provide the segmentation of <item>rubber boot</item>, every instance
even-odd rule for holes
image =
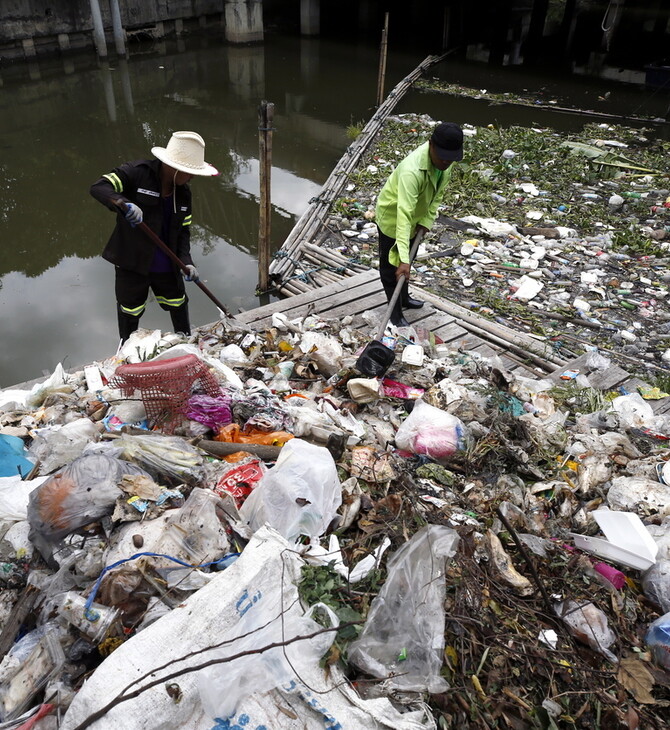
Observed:
[[[188,308],[188,304],[184,303],[182,306],[170,311],[170,315],[173,327],[173,331],[176,333],[181,333],[187,336],[190,336],[191,332]]]
[[[122,342],[125,342],[130,336],[134,332],[138,329],[139,325],[140,317],[132,316],[121,311],[120,308],[117,308],[117,316],[119,335]]]

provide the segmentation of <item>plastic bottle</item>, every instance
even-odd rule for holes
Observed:
[[[69,591],[55,597],[56,610],[61,616],[87,636],[95,643],[102,641],[118,613],[117,609],[95,603],[91,604],[90,608],[86,609],[86,598],[75,591]]]

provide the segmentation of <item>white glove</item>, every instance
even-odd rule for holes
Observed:
[[[127,212],[125,214],[125,218],[133,227],[138,224],[142,222],[143,218],[143,214],[141,208],[133,203],[126,203]]]
[[[186,281],[192,281],[196,282],[199,281],[199,275],[197,270],[195,266],[191,264],[192,265],[186,265],[186,267],[188,274],[185,273],[183,274]]]

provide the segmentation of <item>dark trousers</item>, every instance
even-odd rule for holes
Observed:
[[[379,239],[379,268],[380,278],[388,301],[392,300],[391,299],[397,283],[395,272],[397,267],[393,265],[389,262],[389,254],[391,249],[395,244],[395,239],[384,234],[378,227]],[[407,302],[409,296],[407,279],[405,279],[400,295],[394,307],[392,314],[392,318],[399,317],[402,313],[402,308]],[[410,241],[410,248],[414,240],[413,237]],[[410,261],[410,265],[414,262]]]
[[[152,290],[161,308],[169,312],[174,331],[190,335],[190,325],[188,309],[188,301],[183,280],[179,273],[171,272],[150,273],[146,275],[116,267],[115,274],[115,288],[119,334],[123,342],[139,327],[139,322],[146,306],[149,290]]]

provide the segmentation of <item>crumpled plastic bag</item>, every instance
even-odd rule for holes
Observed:
[[[30,494],[27,516],[31,527],[30,539],[47,561],[51,561],[51,544],[82,527],[112,513],[117,499],[123,494],[118,485],[124,475],[139,475],[148,476],[144,470],[134,464],[102,454],[91,454],[80,457],[48,479]]]
[[[462,421],[455,416],[440,409],[425,403],[422,399],[418,399],[415,403],[413,410],[397,431],[395,440],[398,448],[420,455],[425,455],[437,461],[446,462],[457,451],[465,448],[467,435],[466,428]]]
[[[655,621],[650,625],[646,634],[645,640],[649,647],[656,662],[667,670],[670,670],[670,613],[666,613]]]
[[[440,676],[445,642],[444,625],[445,573],[446,561],[456,553],[460,538],[454,529],[438,525],[426,525],[391,556],[388,562],[388,576],[377,597],[373,599],[365,625],[359,637],[349,647],[349,661],[374,677],[388,678],[388,687],[398,690],[437,693],[446,691],[450,685]]]
[[[608,649],[616,640],[616,636],[609,626],[607,616],[591,602],[567,600],[554,604],[554,610],[566,625],[573,636],[594,650],[599,652],[613,663],[617,662],[616,656]]]
[[[612,401],[611,406],[612,410],[619,414],[623,426],[627,428],[636,428],[640,427],[651,426],[655,418],[652,406],[637,393],[615,397]]]
[[[87,418],[79,418],[62,426],[58,425],[36,430],[30,449],[30,454],[40,462],[39,473],[43,475],[48,474],[64,466],[80,456],[88,443],[96,440],[99,432],[98,426]]]
[[[52,374],[43,382],[35,384],[26,398],[26,404],[28,407],[35,408],[39,407],[50,394],[61,393],[68,393],[72,392],[72,387],[66,383],[66,373],[60,362]]]
[[[658,560],[653,566],[646,571],[642,579],[642,585],[643,591],[648,599],[660,607],[663,612],[670,612],[670,560]]]
[[[304,333],[299,345],[301,351],[314,361],[321,373],[326,377],[330,377],[339,371],[342,366],[342,359],[344,352],[342,347],[338,340],[333,337],[319,332],[310,331]]]
[[[193,565],[197,565],[217,560],[224,556],[230,547],[226,531],[226,524],[219,519],[217,508],[223,502],[212,490],[195,487],[182,507],[168,510],[157,518],[141,522],[127,523],[114,530],[110,539],[109,547],[104,557],[105,564],[109,565],[128,558],[138,552],[133,540],[136,535],[141,535],[143,544],[141,551],[168,555]],[[177,564],[167,559],[158,557],[142,558],[156,568],[174,569]]]
[[[0,434],[0,477],[11,477],[15,475],[26,475],[32,470],[34,465],[27,457],[29,455],[21,438],[5,434]]]
[[[240,509],[240,517],[253,533],[265,524],[270,525],[288,540],[295,540],[302,534],[314,539],[325,533],[342,502],[342,491],[333,457],[326,448],[310,444],[296,437],[283,446],[275,466],[264,475]]]
[[[181,437],[155,434],[147,435],[138,435],[122,434],[116,443],[123,449],[123,457],[137,462],[153,476],[159,482],[167,477],[179,482],[198,483],[202,477],[204,458],[201,452]]]
[[[191,420],[196,421],[206,426],[213,431],[217,431],[220,427],[231,423],[232,419],[232,414],[230,404],[231,401],[229,397],[223,395],[215,398],[207,395],[194,395],[189,399],[186,413],[186,417]]]
[[[664,515],[670,514],[670,489],[659,482],[643,478],[619,476],[612,479],[612,485],[607,494],[607,502],[609,507],[614,510],[625,511],[637,511],[639,505],[648,510],[655,510]]]

